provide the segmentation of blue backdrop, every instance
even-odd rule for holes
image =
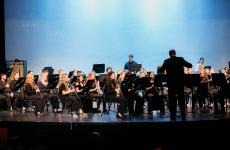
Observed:
[[[157,66],[162,64],[164,59],[168,58],[168,50],[174,47],[177,51],[177,55],[182,56],[195,65],[200,57],[204,57],[207,64],[213,66],[216,70],[227,65],[230,58],[230,0],[19,0],[5,0],[5,23],[6,59],[11,60],[17,58],[28,61],[28,69],[32,69],[38,74],[44,66],[51,66],[56,70],[63,68],[66,71],[75,69],[83,71],[87,73],[92,69],[92,65],[96,63],[104,63],[108,66],[112,66],[115,70],[119,68],[123,68],[129,53],[133,53],[136,61],[142,64],[148,70],[156,69]]]

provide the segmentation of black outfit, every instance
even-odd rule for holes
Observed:
[[[122,97],[117,97],[117,94],[115,90],[116,84],[114,80],[113,81],[109,81],[107,80],[105,84],[105,97],[108,102],[117,102],[119,103],[118,108],[118,112],[122,114],[123,116],[126,111],[127,106],[126,101],[126,99],[125,98],[121,96]]]
[[[34,100],[38,101],[35,103],[37,103],[36,108],[36,112],[43,112],[44,110],[44,101],[42,97],[40,97],[42,96],[38,94],[37,96],[37,94],[35,90],[36,89],[33,89],[31,84],[27,83],[28,84],[25,84],[24,88],[23,92],[24,90],[24,100]]]
[[[168,93],[169,95],[169,108],[171,115],[171,119],[174,120],[175,120],[176,114],[177,99],[178,98],[178,102],[180,107],[182,119],[185,119],[185,107],[184,88],[184,67],[192,68],[192,64],[185,61],[183,57],[179,57],[173,56],[170,58],[165,60],[162,67],[161,66],[161,70],[166,70],[167,74]],[[177,97],[176,99],[176,95]]]
[[[38,84],[40,91],[42,95],[45,100],[48,99],[51,103],[53,109],[58,109],[59,107],[58,97],[52,94],[50,94],[48,88],[47,90],[47,85],[42,84],[42,82],[38,82]]]
[[[93,112],[98,113],[102,112],[99,110],[101,102],[103,97],[100,95],[99,94],[97,90],[94,91],[89,91],[89,95],[91,99],[90,101],[93,102],[93,101],[97,101],[97,108],[95,108],[94,107]],[[95,79],[94,79],[91,86],[90,90],[95,89],[96,88],[96,84],[97,80]],[[91,104],[91,105],[93,109],[92,102]]]
[[[83,105],[83,111],[86,113],[90,113],[92,110],[92,99],[90,99],[90,97],[86,94],[84,92],[80,92],[78,93],[77,93],[80,98]],[[84,89],[84,85],[80,84],[80,82],[77,82],[76,84],[76,88],[80,89],[78,90],[83,90]]]
[[[203,112],[205,110],[205,106],[204,108],[206,97],[207,99],[209,95],[208,82],[203,82],[205,83],[201,83],[197,90],[198,96],[197,98],[199,103],[199,107]],[[201,82],[203,80],[201,77]]]
[[[82,108],[82,105],[80,101],[78,101],[77,97],[74,95],[68,94],[64,95],[63,96],[62,91],[66,90],[66,86],[62,83],[59,88],[59,96],[60,98],[63,103],[64,104],[68,104],[66,105],[70,104],[72,112],[73,111],[77,111]]]
[[[149,83],[148,87],[151,87],[151,89],[150,89],[145,92],[146,98],[148,102],[148,112],[150,115],[152,111],[155,110],[160,110],[161,115],[163,115],[165,113],[164,102],[162,95],[159,94],[160,91],[156,89],[156,86],[154,80],[150,80]]]
[[[16,87],[17,80],[11,80],[9,85],[10,89],[13,94],[13,96],[11,100],[11,106],[12,104],[13,108],[17,108],[19,105],[19,107],[23,107],[24,105],[23,99],[22,97],[22,93],[20,89]]]
[[[10,96],[8,95],[7,94],[8,89],[5,88],[6,83],[4,81],[0,80],[0,101],[3,105],[4,109],[8,109],[9,111],[10,108],[10,104],[11,106],[10,101]]]
[[[127,73],[124,80],[122,81],[120,86],[121,88],[121,90],[123,94],[124,98],[126,98],[128,102],[127,101],[128,105],[128,110],[130,117],[133,117],[135,115],[134,108],[135,92],[133,89],[133,83],[134,81],[127,76],[129,76],[128,73]]]

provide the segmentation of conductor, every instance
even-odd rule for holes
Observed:
[[[181,114],[182,120],[185,120],[185,107],[184,88],[184,67],[191,68],[192,68],[192,64],[186,61],[185,61],[183,57],[178,57],[176,56],[176,52],[174,49],[170,49],[169,52],[169,54],[170,58],[166,59],[163,64],[161,68],[161,72],[162,71],[166,70],[167,76],[168,91],[169,99],[169,104],[170,118],[173,122],[174,121],[176,120],[176,116],[177,100],[178,98],[178,103],[180,107]]]

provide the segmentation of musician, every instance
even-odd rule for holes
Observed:
[[[75,88],[73,88],[69,87],[70,83],[69,85],[68,75],[67,74],[63,74],[61,80],[60,78],[59,92],[59,96],[62,101],[65,102],[69,103],[71,106],[71,108],[73,115],[74,118],[77,117],[77,111],[79,115],[83,115],[84,114],[82,109],[82,105],[80,101],[77,99],[76,95],[73,95],[74,91],[75,93]]]
[[[129,72],[127,72],[123,71],[125,72],[125,76],[124,79],[121,84],[121,90],[123,94],[124,98],[126,98],[128,101],[128,107],[129,117],[132,118],[135,116],[134,105],[135,96],[134,85],[134,81],[136,77],[135,75],[134,77],[135,73],[134,75]]]
[[[4,108],[4,109],[9,110],[10,110],[11,106],[10,101],[11,97],[13,97],[13,93],[8,90],[10,90],[9,88],[9,84],[7,83],[6,82],[7,77],[6,74],[1,74],[0,87],[0,101],[3,102]]]
[[[200,85],[197,90],[198,97],[197,98],[199,103],[199,107],[201,111],[204,111],[205,107],[205,102],[208,97],[209,93],[209,77],[206,71],[205,73],[205,70],[200,70],[200,77],[201,81]]]
[[[112,68],[113,67],[107,67],[106,70],[107,74],[113,71]]]
[[[71,74],[70,78],[70,82],[71,84],[77,81],[74,81],[74,77],[77,76],[77,72],[78,71],[74,70],[70,72],[70,76]]]
[[[26,77],[26,81],[25,81],[23,89],[24,95],[24,99],[27,100],[36,100],[37,102],[37,104],[35,112],[38,116],[39,115],[44,111],[44,100],[42,96],[38,87],[34,81],[34,76],[32,70]]]
[[[13,96],[11,100],[11,106],[12,104],[13,108],[16,108],[17,106],[18,103],[20,106],[21,107],[25,106],[23,104],[23,100],[21,96],[22,96],[22,94],[21,90],[16,87],[17,82],[19,78],[19,73],[15,73],[13,76],[13,80],[10,81],[9,87],[13,94]]]
[[[121,91],[120,86],[117,82],[116,84],[115,78],[115,74],[114,72],[110,72],[109,74],[108,72],[108,76],[105,84],[105,98],[109,101],[115,102],[114,101],[119,103],[118,108],[118,112],[116,116],[119,118],[123,118],[125,117],[124,113],[126,112],[126,106],[127,108],[126,100],[123,96]]]
[[[188,105],[189,103],[190,95],[192,91],[190,90],[192,89],[186,86],[184,86],[184,91],[186,104]],[[184,74],[191,74],[192,72],[192,68],[190,68],[184,67]]]
[[[145,91],[146,98],[148,102],[148,114],[152,114],[153,109],[154,110],[156,110],[160,109],[160,115],[164,115],[165,113],[164,103],[162,95],[161,87],[160,83],[156,83],[155,80],[155,76],[153,71],[150,71],[149,74],[149,82],[147,87]]]
[[[135,94],[136,92],[135,97],[136,102],[135,105],[135,115],[138,116],[143,114],[144,98],[144,94],[145,90],[144,92],[145,89],[141,89],[144,87],[136,88],[137,87],[138,87],[140,86],[135,84],[141,84],[139,83],[135,83],[134,81],[134,86],[136,89],[135,90]],[[145,78],[147,75],[147,73],[145,69],[143,68],[141,68],[139,74],[139,78]]]
[[[128,66],[131,64],[136,64],[138,63],[134,61],[134,57],[133,54],[130,54],[128,57],[129,61],[128,59],[128,63],[127,61],[124,67],[124,70],[128,69]]]
[[[160,70],[166,70],[167,74],[167,82],[168,86],[169,102],[170,116],[171,120],[175,120],[176,118],[177,99],[176,96],[177,95],[180,108],[181,112],[182,120],[185,120],[185,107],[184,88],[184,67],[192,68],[192,64],[186,61],[185,61],[183,57],[178,57],[176,56],[176,52],[174,49],[170,49],[172,50],[169,50],[169,54],[170,58],[165,60]]]
[[[201,57],[195,67],[195,72],[199,72],[204,69],[205,65],[204,58]]]
[[[107,78],[104,78],[104,79],[101,84],[102,88],[103,92],[104,91],[105,85]],[[103,103],[103,112],[107,112],[106,105],[106,101],[104,98]],[[107,67],[106,69],[107,77],[109,73],[113,71],[112,67]],[[117,77],[118,78],[120,74],[118,74]]]
[[[48,89],[47,90],[48,83],[49,85],[48,80],[48,70],[45,70],[41,73],[40,78],[40,79],[38,83],[38,86],[42,95],[45,100],[47,99],[51,102],[52,108],[52,110],[53,108],[55,112],[56,111],[60,108],[59,107],[58,97],[53,94],[52,95],[52,91]]]
[[[97,104],[97,108],[95,109],[92,110],[97,113],[101,113],[100,109],[99,111],[101,101],[100,96],[101,96],[100,93],[100,86],[99,81],[96,80],[96,73],[93,71],[89,73],[87,77],[87,81],[93,81],[92,84],[92,85],[89,91],[89,96],[93,99],[98,99]]]
[[[122,71],[124,72],[120,72],[120,74],[118,78],[117,77],[117,82],[120,86],[121,85],[125,78],[126,72]]]
[[[230,88],[230,75],[228,71],[228,69],[224,68],[226,69],[222,69],[221,72],[222,73],[224,74],[226,80],[225,84],[221,85],[220,88],[219,94],[220,108],[221,108],[220,113],[224,115],[225,114],[224,105],[225,99],[229,99],[230,97],[230,92],[229,94]],[[227,100],[226,103],[227,105]]]
[[[83,91],[85,86],[86,82],[84,78],[83,74],[79,74],[78,77],[78,78],[75,85],[77,94],[78,94],[81,99],[82,105],[83,103],[83,111],[86,113],[90,113],[92,110],[92,99]]]

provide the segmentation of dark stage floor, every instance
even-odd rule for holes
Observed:
[[[123,147],[142,149],[155,149],[158,147],[161,149],[177,149],[224,148],[227,144],[223,135],[229,135],[230,119],[230,115],[229,110],[225,116],[219,115],[214,115],[213,112],[200,113],[199,111],[193,114],[187,112],[186,121],[182,121],[179,115],[177,117],[175,122],[170,121],[169,113],[162,117],[155,113],[152,115],[145,115],[135,118],[117,119],[115,112],[111,112],[108,114],[93,114],[86,116],[77,118],[73,118],[66,112],[55,114],[51,112],[36,116],[31,112],[25,112],[15,111],[11,112],[7,111],[0,111],[0,127],[8,128],[8,144],[3,146],[12,149],[59,149],[74,147],[76,146],[76,149],[85,149],[93,146],[96,149],[111,149]],[[208,139],[211,146],[203,141]]]

